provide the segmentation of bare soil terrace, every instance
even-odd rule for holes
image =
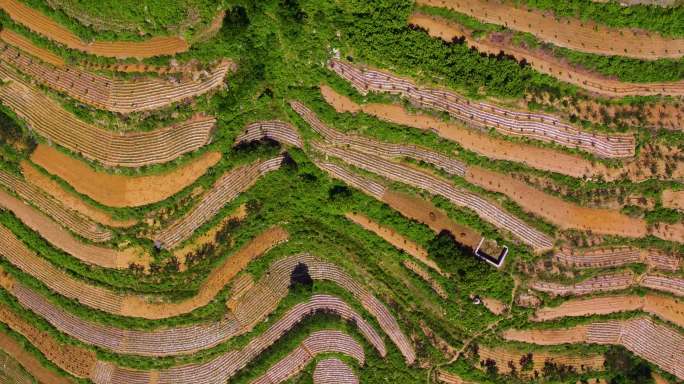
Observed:
[[[628,83],[608,78],[572,65],[540,49],[534,49],[517,46],[512,42],[509,34],[498,33],[489,35],[478,39],[473,36],[473,31],[451,21],[435,16],[419,13],[413,13],[408,20],[410,24],[426,29],[431,36],[450,42],[457,38],[465,37],[468,45],[474,47],[480,52],[497,55],[502,51],[513,56],[519,61],[523,60],[532,66],[535,70],[552,76],[562,81],[573,84],[594,93],[609,97],[622,97],[632,95],[650,96],[661,95],[680,96],[684,95],[684,81],[652,83]]]
[[[556,172],[574,177],[591,177],[601,173],[607,172],[606,168],[578,156],[570,155],[556,150],[495,138],[482,132],[467,128],[460,124],[445,122],[435,117],[421,113],[410,113],[402,106],[395,104],[367,104],[359,105],[348,98],[336,92],[328,86],[322,85],[320,89],[324,99],[340,113],[347,112],[356,113],[360,111],[388,122],[416,128],[427,131],[435,131],[440,136],[448,140],[456,142],[466,149],[490,158],[524,163],[534,168]]]
[[[684,303],[681,299],[648,293],[644,296],[630,295],[605,296],[582,299],[572,299],[564,302],[557,307],[545,307],[537,310],[532,320],[537,321],[547,321],[570,316],[570,317],[596,315],[600,315],[618,312],[642,310],[678,325],[684,328]]]
[[[208,152],[190,162],[171,171],[160,174],[144,176],[127,176],[110,174],[93,170],[87,164],[46,145],[39,145],[30,157],[32,162],[42,167],[50,173],[63,179],[79,192],[85,194],[101,204],[114,207],[129,207],[140,206],[164,200],[190,185],[220,160],[221,154],[217,152]]]
[[[21,344],[7,334],[3,332],[0,335],[0,348],[5,352],[11,356],[17,361],[36,379],[42,383],[67,384],[72,384],[76,382],[47,368],[31,353],[26,350]]]
[[[120,58],[145,58],[164,55],[172,55],[188,50],[189,46],[188,42],[180,37],[155,37],[142,41],[104,41],[84,42],[72,32],[44,14],[15,0],[0,0],[0,7],[16,22],[25,26],[33,31],[69,48],[100,56]]]
[[[603,55],[614,55],[623,56],[646,60],[655,60],[661,58],[680,58],[684,52],[684,39],[678,39],[666,38],[656,33],[635,29],[619,29],[607,27],[593,22],[580,20],[572,18],[557,18],[552,13],[526,9],[505,1],[490,0],[418,0],[416,4],[447,8],[479,19],[489,23],[502,24],[512,29],[533,34],[542,40],[550,42],[556,45],[579,51]]]
[[[364,215],[357,213],[348,212],[344,214],[346,218],[366,229],[376,234],[397,248],[404,251],[431,268],[442,274],[442,272],[435,262],[429,259],[427,251],[424,248],[412,241],[407,239],[392,229],[384,226],[372,220]]]
[[[21,164],[22,173],[27,181],[31,184],[39,188],[59,201],[66,207],[71,209],[101,224],[112,227],[125,228],[134,225],[137,221],[132,219],[126,220],[122,220],[114,219],[109,213],[87,203],[75,194],[67,190],[57,182],[37,169],[30,161],[23,161]]]
[[[662,196],[662,201],[663,207],[680,210],[680,211],[684,211],[684,191],[664,190]]]

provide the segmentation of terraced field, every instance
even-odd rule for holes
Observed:
[[[191,0],[176,3],[38,0],[0,0],[0,327],[0,383],[190,384],[277,383],[617,384],[674,383],[684,381],[684,139],[682,135],[684,28],[671,21],[684,14],[683,4],[623,4],[577,0],[561,4],[537,0],[379,0],[222,2]]]

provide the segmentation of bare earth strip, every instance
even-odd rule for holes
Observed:
[[[59,177],[68,183],[77,191],[88,196],[101,204],[113,207],[131,207],[145,205],[161,201],[177,193],[194,182],[221,159],[221,154],[217,152],[207,152],[190,162],[168,172],[146,176],[127,176],[111,174],[94,170],[87,164],[46,145],[40,144],[31,155],[31,161],[42,167],[50,173]]]
[[[436,16],[419,13],[413,13],[409,19],[409,23],[428,30],[429,35],[451,42],[455,38],[465,37],[469,46],[473,46],[480,52],[497,55],[502,51],[520,61],[524,60],[536,70],[597,94],[610,97],[621,97],[633,95],[648,96],[659,95],[680,96],[684,95],[684,81],[652,83],[628,83],[608,78],[592,72],[575,67],[566,62],[539,49],[532,49],[520,47],[515,45],[507,39],[500,41],[491,35],[478,39],[473,37],[472,31],[460,25]],[[504,35],[495,35],[500,38]]]
[[[134,78],[109,77],[73,66],[69,66],[62,68],[44,63],[18,49],[13,43],[15,39],[8,44],[0,43],[0,58],[39,83],[65,94],[79,101],[97,108],[123,114],[164,108],[176,103],[182,102],[220,88],[229,72],[235,70],[236,65],[227,59],[217,64],[210,70],[195,74],[196,78],[188,76],[173,80],[147,76]],[[23,42],[23,48],[32,49],[26,45],[30,42]]]
[[[546,321],[569,316],[575,317],[579,316],[600,315],[625,311],[632,311],[641,310],[650,313],[684,328],[684,302],[680,299],[648,293],[644,296],[629,295],[606,296],[583,299],[572,299],[564,302],[557,307],[544,307],[537,310],[533,318],[534,321]]]
[[[4,332],[0,332],[0,349],[1,349],[17,361],[37,380],[41,383],[60,384],[72,384],[76,382],[53,371],[43,366],[41,362],[30,352],[29,352],[18,342]]]
[[[684,380],[684,335],[670,327],[659,324],[648,318],[637,318],[628,320],[612,320],[604,322],[597,322],[565,329],[557,329],[541,330],[537,329],[523,330],[510,329],[503,332],[503,339],[545,345],[585,342],[599,344],[620,344],[637,355],[657,365],[664,370],[673,374],[679,378]]]
[[[413,80],[401,77],[389,72],[340,60],[334,59],[328,62],[328,67],[363,95],[374,92],[386,93],[400,96],[417,106],[447,113],[452,117],[473,127],[486,131],[492,129],[506,136],[522,137],[586,151],[601,157],[612,158],[634,158],[636,147],[634,133],[602,133],[586,130],[582,127],[573,124],[553,114],[533,112],[529,110],[501,106],[497,103],[471,100],[458,93],[446,88],[420,85]]]
[[[215,118],[200,114],[180,123],[146,132],[117,133],[95,125],[84,122],[41,91],[30,85],[5,63],[0,63],[0,77],[8,82],[0,85],[0,101],[22,118],[37,133],[46,139],[107,166],[137,167],[171,161],[188,152],[193,151],[209,143],[216,122]]]
[[[682,260],[679,255],[662,251],[657,249],[641,249],[628,246],[615,246],[611,247],[599,247],[583,249],[562,248],[557,251],[553,256],[555,260],[564,265],[579,269],[586,268],[596,268],[615,267],[635,263],[644,263],[654,269],[658,269],[675,272],[681,268]]]
[[[0,226],[0,254],[17,267],[41,281],[58,294],[74,299],[87,306],[117,315],[155,319],[167,318],[186,313],[209,303],[228,280],[234,276],[248,261],[258,257],[272,247],[287,239],[287,232],[277,227],[263,232],[239,249],[208,276],[201,286],[197,295],[184,301],[171,303],[161,302],[152,297],[122,294],[97,286],[91,285],[70,275],[54,266],[30,250],[5,227]]]
[[[457,143],[466,149],[493,159],[505,160],[523,163],[534,168],[555,172],[578,178],[596,176],[607,172],[607,169],[599,164],[595,164],[579,156],[570,155],[557,150],[495,138],[477,130],[467,128],[460,124],[445,122],[435,117],[420,113],[409,113],[403,106],[394,104],[368,104],[358,105],[348,98],[339,94],[327,86],[321,86],[321,92],[326,101],[335,108],[337,112],[348,112],[355,113],[359,111],[391,123],[435,132],[441,137]]]
[[[177,53],[186,51],[189,47],[188,43],[180,37],[155,37],[142,41],[106,41],[84,42],[69,30],[42,13],[23,4],[17,0],[0,0],[0,7],[16,22],[47,38],[70,48],[86,52],[94,55],[119,58],[145,58],[164,55],[173,55]]]
[[[89,218],[94,221],[107,226],[122,228],[129,227],[137,223],[134,219],[122,220],[115,219],[108,213],[87,203],[75,194],[67,190],[56,181],[51,178],[40,171],[31,163],[27,161],[21,162],[22,173],[27,181],[59,201],[65,206]]]
[[[629,270],[628,271],[609,273],[595,276],[573,284],[563,284],[555,282],[536,280],[531,283],[530,287],[536,290],[546,292],[553,295],[581,295],[590,294],[596,292],[621,290],[634,286],[638,286],[671,293],[676,296],[684,297],[684,278],[673,276],[649,273],[641,275],[636,275]]]
[[[5,42],[14,46],[33,56],[38,58],[44,62],[53,65],[58,68],[63,68],[66,64],[64,59],[48,50],[39,47],[34,44],[30,40],[23,36],[4,27],[0,33],[0,39]]]
[[[632,218],[623,214],[616,210],[583,207],[563,200],[536,189],[521,181],[500,173],[473,166],[468,168],[465,178],[468,182],[488,190],[502,193],[518,204],[524,209],[564,229],[578,229],[584,231],[591,231],[597,233],[639,238],[645,236],[648,232],[646,222],[641,219]],[[667,240],[681,241],[684,237],[684,230],[682,235],[673,239],[668,237]]]
[[[0,206],[9,210],[27,226],[39,234],[52,245],[66,252],[72,256],[86,263],[106,268],[114,268],[123,269],[134,263],[145,266],[149,264],[150,255],[140,249],[131,248],[120,250],[87,244],[76,238],[59,224],[31,206],[5,192],[0,189]]]
[[[390,228],[383,226],[367,217],[361,214],[347,212],[345,215],[348,219],[366,229],[376,234],[397,248],[404,251],[423,263],[441,274],[442,272],[435,262],[429,259],[427,252],[424,248],[410,240],[406,239],[400,234]]]
[[[684,190],[679,191],[669,190],[664,190],[662,196],[662,201],[663,207],[680,210],[680,211],[684,211]]]
[[[598,371],[604,371],[604,358],[602,354],[575,355],[564,353],[553,353],[539,350],[532,353],[532,370],[528,372],[522,370],[523,367],[519,364],[521,357],[526,356],[525,352],[517,351],[511,348],[501,347],[491,348],[480,345],[478,351],[480,361],[484,361],[490,359],[496,361],[499,373],[509,374],[512,370],[508,362],[512,362],[517,372],[524,377],[532,377],[535,371],[542,372],[546,362],[552,362],[561,365],[574,367],[577,372]]]
[[[470,0],[418,0],[416,4],[447,8],[479,19],[489,23],[502,24],[512,29],[533,34],[542,40],[549,42],[559,46],[579,51],[603,55],[612,55],[623,56],[646,60],[655,60],[661,58],[671,58],[676,59],[684,55],[684,39],[666,38],[656,33],[643,30],[625,28],[621,29],[603,26],[589,21],[583,21],[573,18],[556,18],[552,13],[535,10],[529,10],[524,7],[519,7],[510,2],[504,1]]]

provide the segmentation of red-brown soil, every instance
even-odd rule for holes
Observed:
[[[559,46],[579,51],[605,55],[617,55],[646,60],[653,60],[661,58],[680,58],[684,53],[684,39],[666,38],[656,33],[635,29],[618,29],[601,25],[588,21],[583,21],[573,18],[557,18],[552,13],[525,9],[525,7],[519,7],[510,2],[479,0],[418,0],[416,4],[448,8],[482,20],[489,23],[502,24],[511,29],[531,33],[543,40]]]
[[[482,235],[475,231],[469,228],[456,223],[448,217],[446,213],[436,207],[428,201],[399,192],[388,191],[382,196],[382,201],[405,216],[418,221],[430,227],[436,233],[446,230],[452,233],[457,241],[461,244],[475,249],[482,239]]]
[[[33,56],[34,56],[45,62],[60,68],[65,66],[65,62],[61,57],[56,55],[50,51],[39,47],[34,44],[28,39],[21,35],[6,28],[3,28],[0,32],[0,39],[9,44],[17,47]]]
[[[214,243],[216,235],[228,221],[233,220],[242,221],[247,215],[246,205],[242,204],[231,214],[226,217],[203,234],[198,237],[191,242],[179,248],[174,249],[173,253],[179,261],[181,270],[185,270],[185,260],[188,255],[198,250],[204,246],[209,244]]]
[[[684,211],[684,190],[679,191],[669,190],[664,190],[662,196],[662,203],[663,207],[675,209],[682,211]]]
[[[427,251],[421,246],[412,241],[407,239],[392,229],[381,225],[362,214],[347,212],[345,215],[348,219],[366,229],[376,234],[397,248],[405,252],[441,274],[442,272],[435,262],[429,259]]]
[[[17,0],[0,0],[0,7],[16,22],[25,26],[33,31],[69,48],[100,56],[120,58],[145,58],[164,55],[171,55],[186,51],[190,45],[181,37],[155,37],[142,41],[106,41],[84,42],[69,30],[39,11],[25,5]]]
[[[604,370],[604,358],[602,354],[579,355],[573,355],[561,353],[554,353],[536,350],[532,355],[532,370],[528,371],[523,371],[519,363],[521,359],[526,353],[503,347],[489,348],[481,345],[478,351],[480,361],[491,359],[497,362],[498,372],[506,374],[513,371],[509,364],[511,361],[517,372],[524,376],[532,376],[535,371],[542,372],[546,362],[551,361],[557,364],[574,367],[577,372],[583,372],[589,370],[600,371]]]
[[[1,349],[17,361],[37,380],[41,383],[60,384],[73,384],[74,381],[66,377],[62,376],[51,370],[43,366],[36,356],[29,352],[18,342],[4,332],[0,332],[0,349]]]
[[[61,178],[71,185],[75,190],[88,196],[102,204],[114,207],[127,207],[140,206],[164,200],[190,185],[220,160],[221,154],[217,152],[207,152],[196,159],[173,170],[164,173],[145,176],[127,176],[111,174],[94,170],[85,163],[46,145],[39,145],[31,156],[31,161],[47,170],[48,172]]]
[[[538,310],[535,314],[533,320],[538,321],[546,321],[568,316],[581,316],[607,314],[616,312],[641,310],[658,316],[677,325],[684,327],[684,303],[681,299],[648,293],[644,296],[629,295],[607,296],[596,297],[584,299],[572,299],[567,301],[556,307],[545,307]]]
[[[644,220],[632,218],[613,210],[582,207],[565,201],[557,197],[545,193],[529,186],[525,183],[503,174],[477,167],[469,167],[465,179],[469,182],[491,191],[502,193],[514,201],[527,211],[539,216],[563,229],[577,229],[599,233],[633,237],[644,237],[648,232]]]
[[[409,23],[428,30],[429,35],[451,42],[455,38],[465,37],[468,45],[474,47],[480,52],[497,55],[502,51],[520,61],[524,60],[536,70],[585,89],[591,92],[610,97],[621,97],[631,95],[640,95],[644,96],[661,95],[679,96],[684,95],[684,82],[640,83],[627,83],[605,77],[574,66],[540,49],[531,49],[518,46],[512,43],[509,35],[498,33],[489,35],[479,39],[473,38],[473,31],[455,23],[436,16],[414,13],[409,17]]]
[[[77,195],[67,190],[57,182],[37,169],[34,165],[27,161],[21,162],[22,173],[27,181],[31,184],[39,188],[59,201],[66,207],[78,212],[94,221],[108,226],[125,228],[136,224],[136,221],[132,219],[126,220],[122,220],[114,219],[109,213],[87,203]]]
[[[466,149],[490,158],[524,163],[534,168],[556,172],[574,177],[589,177],[606,172],[606,169],[581,157],[567,154],[556,150],[495,138],[479,131],[467,128],[460,124],[445,122],[428,114],[418,113],[414,114],[409,112],[402,106],[394,104],[370,104],[358,105],[348,98],[339,94],[327,86],[321,86],[321,93],[328,103],[334,107],[337,112],[350,112],[355,113],[360,111],[388,122],[416,128],[427,131],[434,131],[443,138],[456,142]]]

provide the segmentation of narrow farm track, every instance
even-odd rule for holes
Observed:
[[[666,296],[648,293],[644,296],[630,295],[615,295],[576,299],[567,300],[556,307],[544,307],[537,310],[532,319],[535,321],[547,321],[565,317],[571,317],[597,315],[601,315],[619,312],[640,310],[659,317],[665,320],[684,328],[684,301]]]
[[[184,122],[151,131],[119,134],[85,122],[63,108],[57,103],[41,92],[26,84],[12,69],[0,63],[0,77],[8,82],[0,87],[0,101],[23,119],[37,133],[47,139],[87,158],[108,166],[136,167],[167,162],[175,159],[188,152],[193,151],[209,143],[216,121],[213,117],[198,115]]]
[[[47,38],[66,47],[98,56],[121,58],[135,58],[142,59],[156,56],[171,55],[189,50],[189,43],[182,38],[172,36],[166,37],[153,37],[149,39],[140,41],[104,41],[84,42],[72,32],[41,12],[23,4],[18,0],[0,0],[0,8],[6,12],[14,21]]]
[[[61,67],[43,62],[19,49],[11,43],[17,39],[8,39],[7,43],[0,43],[0,59],[41,84],[67,95],[78,101],[100,109],[125,114],[135,112],[148,111],[167,107],[218,89],[222,86],[228,73],[235,70],[236,65],[229,60],[225,60],[214,66],[212,70],[203,72],[201,77],[176,80],[161,79],[149,76],[132,79],[116,77],[112,78],[71,66]],[[29,42],[23,44],[24,48]]]
[[[58,330],[85,343],[118,353],[154,356],[168,356],[191,353],[212,347],[229,339],[251,331],[255,325],[261,322],[277,308],[280,302],[289,292],[290,275],[300,263],[309,266],[312,279],[329,281],[336,284],[353,295],[370,314],[374,316],[386,333],[411,357],[411,348],[392,316],[381,302],[337,265],[316,258],[308,254],[298,254],[275,261],[269,268],[268,272],[260,281],[241,290],[233,286],[232,295],[228,301],[229,314],[219,322],[197,324],[190,326],[147,331],[130,330],[97,323],[82,319],[53,304],[38,293],[9,277],[3,281],[3,287],[15,297],[21,305],[44,318]],[[300,310],[291,309],[286,316],[297,322],[313,310],[327,308],[349,319],[354,318],[361,331],[382,357],[386,355],[386,347],[381,337],[342,300],[326,295],[316,295]]]
[[[154,241],[161,246],[168,249],[172,249],[186,240],[199,228],[219,212],[226,204],[234,199],[241,193],[252,187],[261,177],[268,173],[279,169],[284,158],[282,155],[274,158],[238,167],[229,171],[216,181],[209,191],[205,193],[197,205],[187,214],[174,222],[154,235]]]
[[[13,358],[37,380],[41,383],[60,384],[74,384],[75,381],[67,377],[63,376],[52,370],[44,366],[42,362],[33,354],[25,349],[25,346],[4,332],[0,332],[0,348]],[[16,383],[7,383],[14,384]]]
[[[209,274],[200,286],[197,295],[182,301],[170,303],[161,301],[157,298],[116,292],[99,286],[92,285],[69,274],[51,264],[29,249],[4,226],[0,226],[0,255],[4,256],[8,261],[24,272],[43,282],[48,288],[61,295],[73,299],[86,306],[116,315],[152,319],[168,318],[190,312],[209,303],[222,288],[251,260],[258,257],[269,249],[287,239],[287,232],[277,227],[272,228],[258,235],[242,247],[234,252],[231,257]]]
[[[112,207],[132,207],[141,206],[162,201],[191,185],[221,159],[221,154],[217,152],[207,152],[187,163],[167,172],[142,176],[130,176],[113,174],[95,170],[86,163],[46,145],[39,144],[30,158],[33,163],[41,167],[51,174],[60,178],[65,181],[78,192],[83,194],[104,205]]]
[[[600,157],[613,158],[627,158],[635,156],[635,138],[633,134],[608,134],[586,131],[572,125],[553,115],[508,109],[486,102],[472,101],[450,90],[422,87],[411,81],[386,72],[364,67],[333,59],[328,64],[329,68],[352,85],[358,91],[364,95],[372,91],[399,95],[407,99],[415,105],[447,113],[452,117],[476,128],[485,129],[493,129],[504,135],[521,137],[554,143],[562,146],[584,150]]]
[[[476,48],[479,52],[497,55],[501,52],[512,56],[518,61],[524,61],[537,71],[554,77],[562,81],[575,85],[588,91],[605,97],[650,96],[662,95],[667,96],[684,96],[684,81],[649,83],[630,83],[608,78],[593,72],[579,68],[540,49],[531,49],[515,45],[509,38],[502,34],[490,34],[479,39],[473,37],[473,31],[466,28],[454,22],[439,17],[416,12],[410,16],[408,22],[412,25],[426,29],[431,36],[451,42],[456,38],[466,37],[466,44]]]
[[[659,324],[648,318],[636,318],[628,320],[614,320],[603,322],[596,322],[565,329],[550,329],[539,330],[535,329],[523,330],[510,329],[503,332],[504,340],[515,341],[544,345],[551,345],[569,343],[617,344],[623,346],[635,354],[656,365],[680,379],[684,379],[684,335],[669,327]]]
[[[47,64],[49,64],[57,68],[65,68],[66,63],[63,58],[46,49],[41,48],[37,46],[30,40],[22,35],[4,27],[0,32],[0,40],[23,51]]]
[[[105,268],[125,269],[132,263],[147,266],[151,260],[151,256],[141,249],[131,247],[121,250],[88,244],[75,237],[66,229],[62,226],[68,218],[66,212],[61,212],[65,218],[54,217],[57,221],[51,219],[40,211],[0,189],[0,207],[10,210],[21,221],[55,247],[62,250],[77,259],[85,263]],[[55,208],[56,213],[60,208]]]
[[[558,18],[551,13],[528,9],[516,5],[509,1],[487,0],[417,0],[416,4],[447,8],[467,15],[489,23],[500,24],[514,30],[531,33],[544,41],[574,50],[602,55],[622,56],[645,60],[654,60],[664,58],[676,59],[684,55],[684,39],[678,38],[666,38],[654,32],[635,29],[620,29],[608,27],[591,22],[568,17]]]

